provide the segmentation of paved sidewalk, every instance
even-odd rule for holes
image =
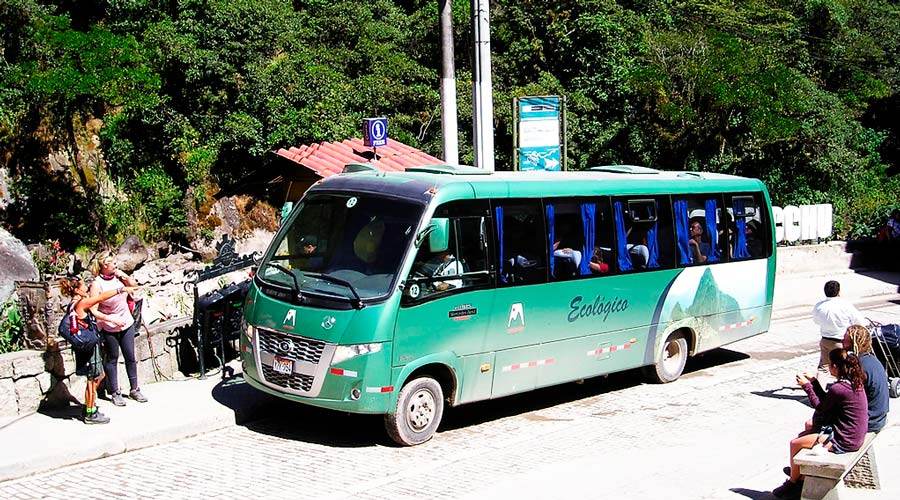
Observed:
[[[193,379],[148,384],[141,388],[151,401],[145,404],[129,401],[126,407],[119,408],[101,399],[100,408],[113,419],[110,424],[102,426],[86,426],[78,420],[80,409],[73,406],[63,413],[39,413],[17,418],[0,420],[0,481],[8,480],[154,445],[173,441],[242,423],[264,415],[266,406],[273,403],[275,399],[249,387],[238,377],[223,382],[216,374],[204,380]],[[858,304],[899,297],[897,293],[900,273],[865,273],[844,272],[829,276],[821,274],[780,275],[776,281],[775,294],[775,317],[807,316],[813,304],[823,297],[822,287],[827,279],[836,279],[842,283],[842,296]],[[900,469],[900,432],[895,426],[879,439],[879,463],[883,476]],[[859,492],[859,498],[883,498],[900,496],[900,484],[887,480],[886,489],[875,495],[883,495],[889,491],[895,494],[886,496],[867,496],[868,492]]]
[[[219,376],[212,375],[202,380],[195,378],[142,385],[142,391],[150,401],[144,404],[128,399],[126,407],[115,407],[111,402],[100,399],[98,404],[102,412],[111,418],[111,423],[104,425],[87,426],[80,421],[81,408],[71,405],[64,410],[40,412],[21,417],[3,419],[0,423],[0,481],[21,477],[99,458],[172,441],[242,423],[261,413],[262,408],[275,399],[270,396],[251,388],[238,377],[223,382]]]

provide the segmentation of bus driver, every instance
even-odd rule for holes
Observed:
[[[449,248],[436,253],[420,268],[419,274],[426,276],[436,277],[443,276],[456,276],[462,274],[462,270],[459,261],[452,254]],[[458,288],[462,286],[462,279],[453,279],[455,280],[437,281],[433,283],[434,290],[443,291],[453,288]]]

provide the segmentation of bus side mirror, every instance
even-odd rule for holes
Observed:
[[[427,237],[429,241],[429,251],[433,253],[442,251],[448,248],[449,242],[449,219],[443,218],[434,218],[417,236],[415,242],[415,247],[420,247]]]
[[[428,236],[429,238],[429,251],[433,253],[442,252],[448,248],[449,242],[449,219],[445,218],[433,218],[431,224],[434,228]]]

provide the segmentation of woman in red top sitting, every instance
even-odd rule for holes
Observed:
[[[868,423],[868,406],[864,387],[865,375],[857,356],[842,348],[836,348],[829,353],[829,364],[830,374],[837,379],[825,392],[818,380],[808,374],[802,373],[797,375],[797,382],[809,396],[810,402],[815,408],[812,420],[806,422],[806,430],[790,442],[790,458],[789,479],[781,486],[772,491],[775,496],[781,498],[800,498],[802,490],[803,480],[793,458],[801,449],[810,449],[819,442],[819,431],[826,426],[833,428],[833,439],[823,444],[824,448],[834,453],[843,453],[856,451],[863,445]]]

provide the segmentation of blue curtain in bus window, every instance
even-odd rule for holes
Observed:
[[[687,265],[691,264],[690,248],[689,241],[689,217],[687,200],[676,200],[673,205],[674,206],[677,243],[679,254],[679,265]]]
[[[717,262],[721,260],[721,255],[718,244],[717,213],[717,208],[715,199],[707,199],[705,203],[705,217],[706,231],[710,238],[710,249],[707,258],[707,263]]]
[[[504,212],[503,207],[497,206],[499,207],[495,207],[495,217],[498,237],[499,251],[499,271],[500,281],[503,283],[507,283],[507,281],[504,270],[504,229],[503,231]]]
[[[648,230],[646,235],[648,248],[649,252],[649,256],[647,264],[647,268],[658,268],[659,266],[658,260],[659,252],[658,241],[657,236],[658,232],[657,227],[657,223],[655,220]],[[654,202],[655,207],[654,212],[658,215],[658,204]]]
[[[579,267],[579,272],[582,276],[591,274],[590,265],[590,256],[592,256],[595,243],[595,227],[596,205],[592,203],[583,203],[581,207],[585,243],[582,252],[582,258]]]
[[[627,271],[632,269],[632,264],[627,250],[626,231],[625,233],[623,211],[621,202],[614,202],[614,218],[616,233],[617,260],[620,271]]]
[[[549,268],[551,277],[555,277],[555,267],[554,248],[553,248],[555,241],[555,212],[554,205],[548,203],[545,207],[547,223],[548,223],[549,257]]]
[[[744,217],[745,211],[744,201],[741,199],[733,199],[733,209],[735,218],[736,228],[734,255],[734,259],[741,259],[751,257],[747,248],[746,236],[745,232],[746,226],[746,221]]]

